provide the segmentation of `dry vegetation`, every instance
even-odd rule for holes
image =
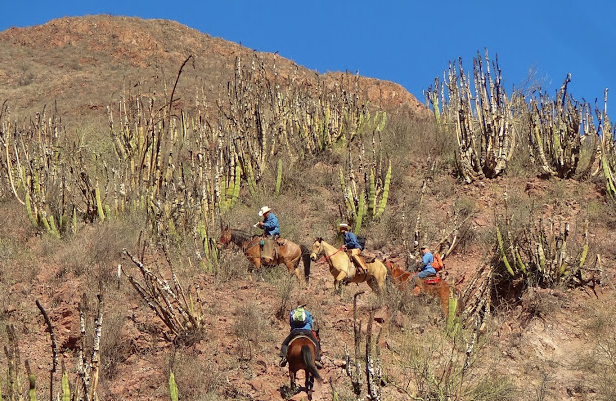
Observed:
[[[179,399],[194,400],[303,398],[305,393],[290,394],[285,370],[276,366],[277,347],[287,333],[286,313],[303,296],[321,331],[326,383],[316,388],[315,399],[502,400],[613,399],[616,373],[613,310],[616,253],[611,238],[616,227],[614,134],[606,109],[574,101],[565,83],[555,99],[505,93],[497,64],[479,55],[474,62],[474,83],[467,82],[460,63],[452,65],[446,85],[438,82],[428,95],[435,118],[427,118],[427,111],[409,113],[409,101],[394,102],[382,85],[351,74],[317,76],[272,55],[253,54],[235,45],[216,41],[208,70],[195,52],[203,47],[204,36],[170,23],[106,17],[50,22],[54,47],[47,60],[52,66],[65,51],[64,36],[52,33],[72,25],[75,45],[85,41],[112,64],[115,58],[131,60],[126,74],[159,68],[157,50],[144,44],[155,41],[173,49],[180,33],[185,54],[165,55],[165,75],[148,79],[149,90],[116,82],[116,95],[101,91],[89,112],[79,104],[49,108],[14,117],[12,104],[23,105],[46,72],[24,67],[19,79],[8,83],[0,118],[0,338],[6,339],[0,390],[5,399],[102,399]],[[347,286],[340,296],[332,293],[333,279],[322,263],[312,264],[310,286],[302,289],[283,267],[263,269],[248,281],[249,262],[237,251],[216,247],[220,224],[248,230],[255,223],[259,207],[271,205],[281,222],[282,236],[308,246],[318,237],[337,244],[336,224],[344,220],[368,238],[368,250],[404,266],[422,241],[445,254],[445,279],[460,292],[448,302],[459,310],[445,318],[436,299],[391,285],[378,297],[363,284]],[[14,57],[37,47],[43,27],[1,33]],[[125,45],[108,47],[108,35],[87,33],[94,22]],[[83,124],[84,118],[107,110],[105,124]],[[67,64],[77,76],[89,76],[88,63]],[[75,93],[69,86],[60,98]],[[379,88],[382,99],[370,97]]]

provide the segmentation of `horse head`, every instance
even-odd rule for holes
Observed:
[[[320,237],[315,240],[312,246],[312,252],[310,256],[311,261],[316,261],[320,253],[323,252],[323,243],[322,245],[323,239]]]
[[[228,225],[227,226],[223,228],[221,224],[221,235],[218,242],[217,247],[219,249],[229,246],[232,242],[232,232]]]

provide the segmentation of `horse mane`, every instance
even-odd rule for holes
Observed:
[[[233,238],[237,241],[242,243],[250,240],[257,236],[247,231],[239,229],[231,229],[232,237]]]

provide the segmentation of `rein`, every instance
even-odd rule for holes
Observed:
[[[344,246],[340,248],[335,252],[328,256],[325,256],[320,259],[314,263],[318,263],[326,260],[332,257],[343,249]]]

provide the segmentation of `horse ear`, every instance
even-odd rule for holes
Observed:
[[[316,241],[320,243],[320,241],[321,243],[323,239],[321,238],[323,237],[318,237]]]

